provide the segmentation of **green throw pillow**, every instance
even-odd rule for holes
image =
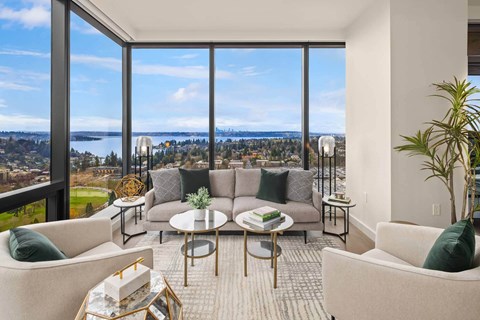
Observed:
[[[287,203],[286,202],[286,184],[289,172],[290,171],[278,172],[280,173],[268,171],[264,169],[261,169],[261,178],[258,192],[255,198],[283,204]]]
[[[179,168],[181,187],[181,202],[185,202],[187,194],[196,193],[200,187],[206,187],[211,195],[210,181],[209,176],[209,169],[192,170],[188,170]]]
[[[9,245],[11,256],[18,261],[31,262],[47,261],[67,259],[64,253],[59,250],[47,237],[35,231],[25,228],[15,228],[10,230]]]
[[[424,263],[423,268],[448,272],[458,272],[470,269],[474,260],[475,244],[475,231],[469,218],[465,220],[462,220],[450,226],[443,231],[435,242]]]

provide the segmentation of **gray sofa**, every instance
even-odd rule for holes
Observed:
[[[322,230],[323,225],[321,221],[321,194],[312,189],[313,172],[301,170],[290,170],[289,177],[287,181],[287,204],[280,204],[258,199],[256,197],[260,182],[261,173],[260,169],[229,169],[225,170],[211,170],[209,174],[212,194],[212,203],[208,208],[226,213],[229,222],[220,230],[241,230],[234,221],[235,217],[240,213],[266,205],[274,207],[291,216],[295,223],[291,230],[304,231],[306,242],[306,230]],[[160,242],[162,241],[161,236],[163,231],[169,231],[173,230],[169,223],[170,218],[174,215],[191,209],[187,202],[182,203],[179,199],[156,204],[155,192],[159,192],[158,188],[148,191],[145,197],[145,206],[146,220],[144,224],[144,230],[160,232]],[[168,179],[173,184],[180,185],[175,176]],[[301,201],[290,200],[302,197]],[[310,199],[304,196],[310,192]]]

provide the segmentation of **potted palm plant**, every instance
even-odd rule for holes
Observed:
[[[205,220],[206,211],[207,207],[211,204],[211,199],[207,188],[201,186],[196,193],[188,194],[187,197],[187,202],[194,210],[194,216],[195,220]]]
[[[466,80],[459,81],[456,77],[453,82],[445,82],[433,84],[438,93],[433,96],[445,99],[449,102],[450,106],[442,120],[433,120],[426,123],[427,127],[424,131],[420,130],[413,136],[401,136],[406,143],[395,148],[395,150],[407,152],[409,156],[419,155],[425,158],[421,169],[431,172],[426,180],[436,177],[442,181],[449,193],[451,202],[451,224],[455,223],[457,219],[457,209],[456,211],[454,176],[459,173],[463,175],[464,184],[462,189],[461,219],[472,218],[477,208],[475,204],[476,184],[476,169],[480,164],[480,148],[480,107],[472,103],[477,100],[471,97],[480,92],[476,87]]]

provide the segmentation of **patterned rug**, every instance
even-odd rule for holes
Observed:
[[[184,305],[184,316],[186,320],[223,319],[229,320],[280,319],[330,319],[323,307],[322,272],[322,259],[321,250],[325,247],[338,247],[334,239],[327,236],[309,239],[308,244],[304,244],[303,236],[279,236],[278,243],[282,248],[282,254],[278,260],[278,288],[273,290],[273,271],[268,260],[261,260],[248,256],[248,277],[243,277],[243,235],[219,235],[219,277],[214,276],[215,256],[195,260],[195,266],[188,265],[188,287],[183,287],[183,255],[179,252],[184,240],[183,235],[172,234],[164,234],[163,244],[159,244],[158,234],[151,233],[146,235],[136,246],[152,246],[154,250],[154,269],[163,273]],[[249,235],[248,241],[267,240],[266,236]],[[215,239],[214,235],[198,235],[195,239]]]

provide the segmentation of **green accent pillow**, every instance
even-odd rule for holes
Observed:
[[[181,187],[181,202],[185,202],[187,194],[196,193],[200,187],[206,187],[211,195],[210,181],[209,176],[209,169],[190,170],[179,168]]]
[[[289,171],[279,172],[274,172],[261,169],[261,178],[258,192],[255,198],[283,204],[287,203],[286,202],[286,185]]]
[[[436,240],[427,257],[424,263],[423,268],[448,272],[458,272],[470,269],[472,266],[474,258],[475,246],[475,231],[469,218],[465,220],[461,220],[445,229]]]
[[[10,230],[9,245],[11,255],[15,260],[27,262],[32,262],[47,261],[67,259],[64,253],[59,250],[47,237],[35,231],[25,228],[15,228]]]

